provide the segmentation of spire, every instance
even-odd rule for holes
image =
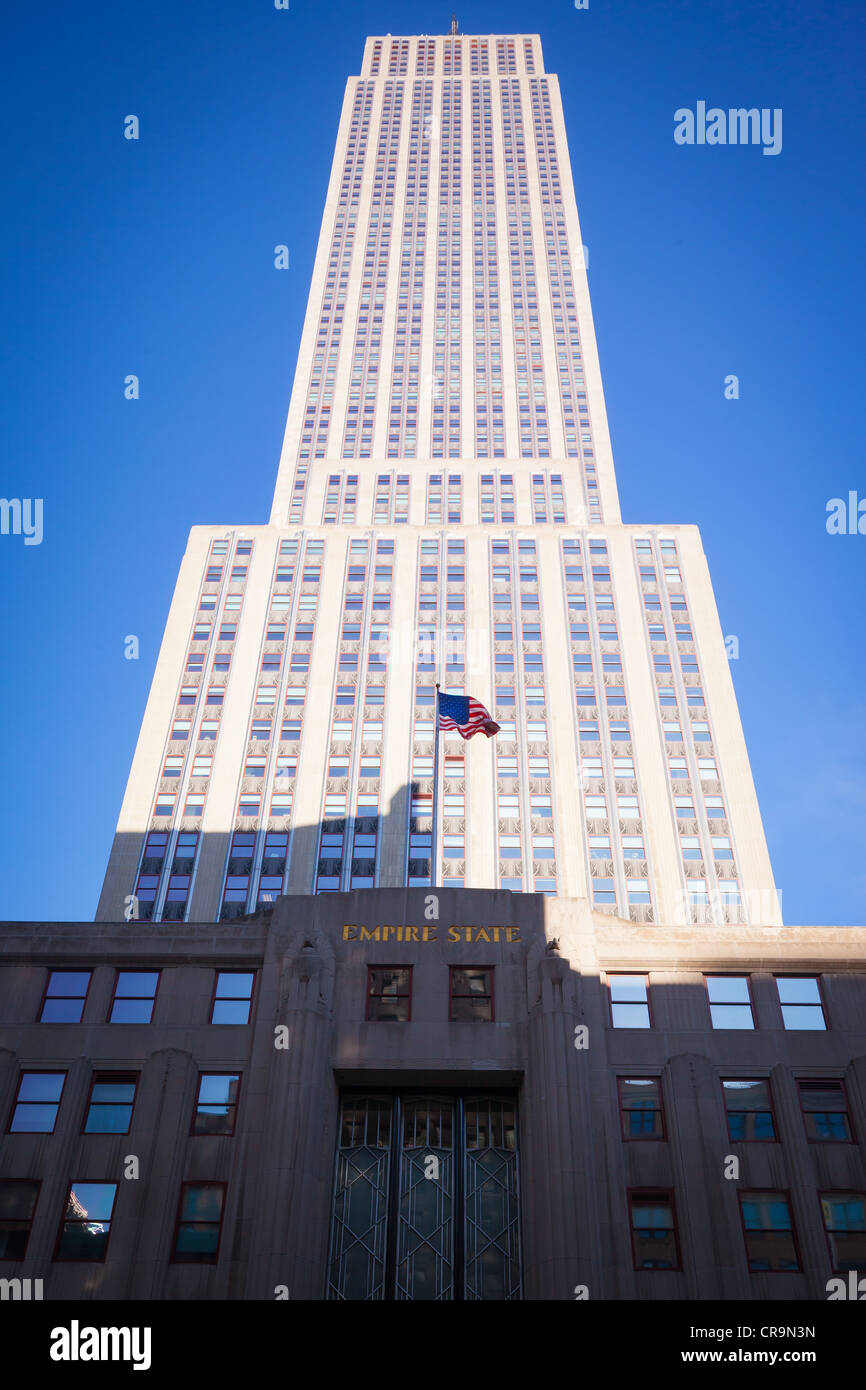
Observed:
[[[458,22],[456,14],[452,13],[451,22],[451,35],[458,35],[459,31]]]

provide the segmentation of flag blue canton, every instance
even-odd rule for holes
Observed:
[[[449,719],[457,726],[465,725],[469,722],[470,706],[470,701],[468,697],[453,696],[439,693],[439,712],[440,718]]]

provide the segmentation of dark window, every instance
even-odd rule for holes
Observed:
[[[493,976],[493,968],[450,967],[450,1021],[494,1021]]]
[[[198,832],[182,832],[178,834],[172,867],[173,874],[190,875],[192,871],[195,858],[198,836]]]
[[[218,972],[216,976],[215,992],[212,1005],[210,1022],[214,1024],[246,1025],[249,1021],[254,980],[254,972]]]
[[[138,1079],[137,1074],[119,1073],[95,1073],[92,1082],[89,1103],[83,1128],[84,1133],[124,1134],[129,1133]]]
[[[77,971],[51,970],[40,1015],[40,1021],[61,1023],[80,1022],[91,977],[92,971]]]
[[[371,1021],[409,1022],[411,1015],[411,987],[412,967],[369,967],[368,972],[367,1001],[366,1018]]]
[[[229,875],[248,875],[251,871],[256,839],[255,833],[243,832],[236,832],[232,839],[229,856],[228,871]]]
[[[53,1133],[66,1076],[66,1072],[49,1072],[23,1071],[20,1076],[18,1089],[8,1128],[10,1133]]]
[[[797,1083],[807,1136],[811,1141],[834,1142],[853,1142],[845,1087],[840,1079],[799,1079]]]
[[[665,1190],[633,1191],[630,1195],[631,1225],[634,1266],[635,1270],[679,1270],[680,1262],[676,1229],[674,1199],[672,1192]]]
[[[786,1193],[777,1191],[739,1193],[742,1214],[748,1265],[751,1272],[797,1272],[800,1267],[796,1247],[789,1201]]]
[[[0,1260],[19,1260],[24,1258],[31,1228],[40,1186],[40,1180],[22,1179],[0,1180]]]
[[[216,1263],[220,1240],[225,1194],[225,1183],[185,1183],[182,1187],[178,1210],[176,1235],[172,1258],[174,1262],[195,1263]]]
[[[660,1077],[622,1078],[618,1079],[620,1102],[622,1137],[626,1140],[656,1140],[665,1138],[661,1087]]]
[[[729,1137],[736,1142],[761,1141],[772,1141],[776,1139],[769,1081],[765,1079],[731,1079],[722,1081],[722,1085],[727,1117]]]
[[[238,1073],[201,1073],[192,1129],[193,1135],[229,1135],[234,1134],[240,1077]]]
[[[55,1252],[55,1260],[89,1261],[104,1261],[106,1254],[117,1191],[117,1183],[74,1181],[70,1186]]]
[[[142,873],[159,875],[163,866],[168,838],[166,832],[153,832],[148,835],[145,844],[141,867]]]
[[[821,1208],[830,1251],[831,1264],[835,1273],[842,1274],[852,1270],[866,1274],[866,1192],[820,1192]]]
[[[115,983],[115,989],[108,1021],[112,1023],[150,1023],[159,979],[159,972],[118,971]]]

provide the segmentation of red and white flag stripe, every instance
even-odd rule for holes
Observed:
[[[468,739],[482,731],[490,738],[500,731],[500,726],[492,718],[489,712],[481,702],[471,697],[455,697],[439,694],[439,730],[453,730],[459,732],[464,739]]]

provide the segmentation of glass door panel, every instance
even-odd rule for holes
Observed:
[[[397,1242],[396,1293],[397,1299],[426,1300],[449,1300],[453,1298],[453,1202],[454,1160],[453,1156],[454,1102],[447,1098],[407,1098],[403,1104],[399,1218]]]
[[[520,1298],[519,1198],[517,1164],[516,1108],[513,1101],[487,1097],[471,1097],[464,1104],[464,1137],[465,1299],[470,1300],[507,1300]]]
[[[390,1162],[392,1103],[389,1097],[344,1098],[342,1107],[333,1216],[328,1298],[347,1300],[377,1300],[385,1297],[386,1242]]]

